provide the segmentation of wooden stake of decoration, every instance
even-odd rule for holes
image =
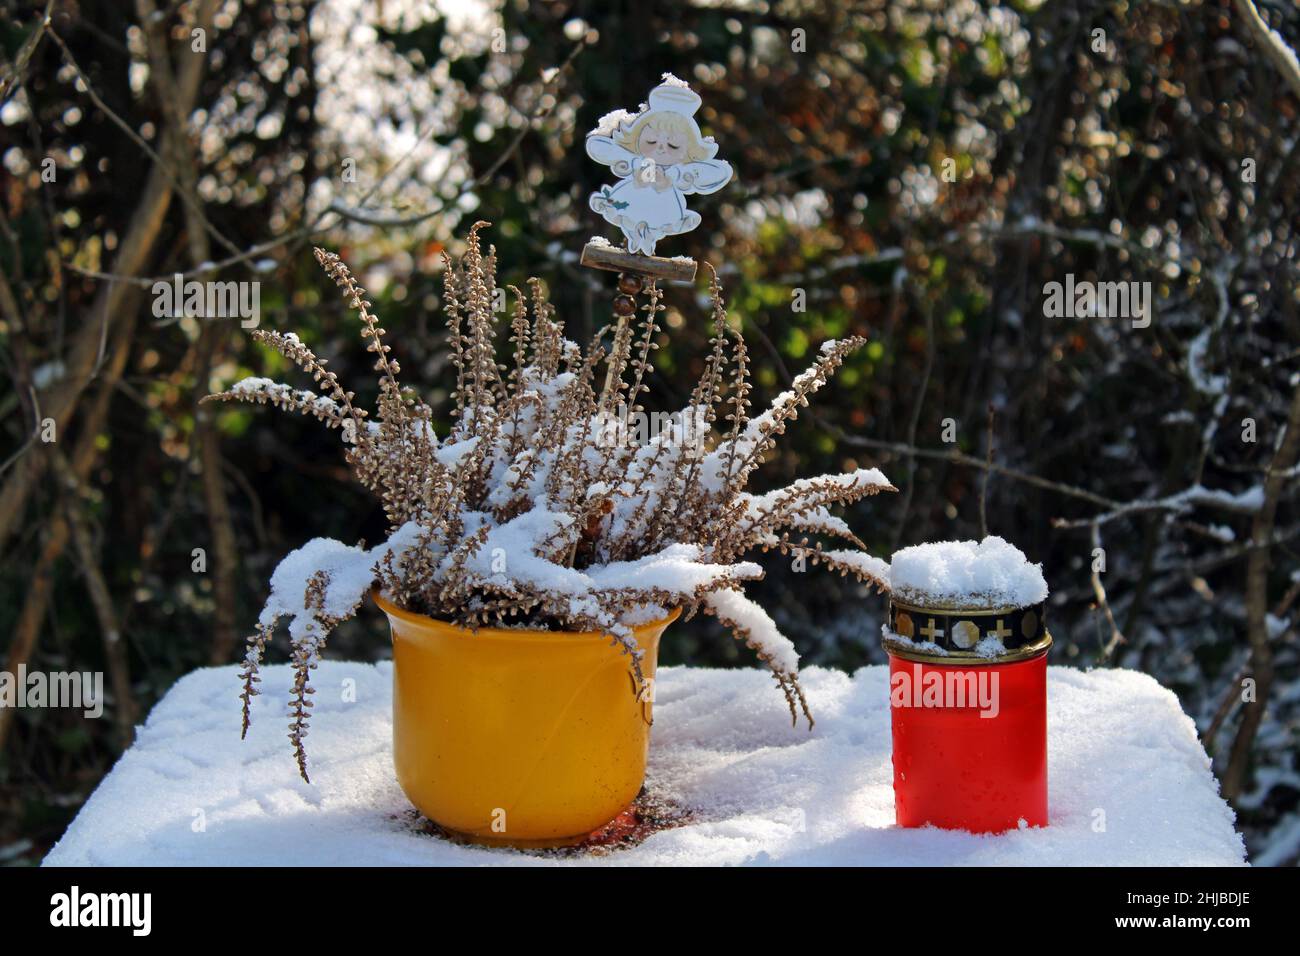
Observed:
[[[580,262],[582,266],[616,272],[632,273],[659,279],[689,282],[694,280],[698,266],[694,260],[685,257],[669,258],[630,253],[607,244],[589,242],[583,249]]]

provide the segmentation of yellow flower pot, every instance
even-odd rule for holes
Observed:
[[[638,693],[629,657],[601,634],[481,628],[476,632],[400,609],[377,594],[373,598],[389,618],[393,643],[393,730],[395,774],[404,792],[423,814],[443,828],[479,843],[518,846],[555,846],[578,842],[630,805],[642,786],[649,744],[652,695]],[[680,613],[679,608],[662,620],[635,628],[635,638],[645,653],[640,666],[646,678],[654,678],[660,635]]]

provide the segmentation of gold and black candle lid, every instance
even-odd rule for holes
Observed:
[[[907,603],[891,597],[888,614],[888,634],[882,642],[886,650],[895,656],[927,663],[994,664],[1026,660],[1045,652],[1053,642],[1047,629],[1045,601],[1025,607],[978,607],[930,606]],[[1002,650],[990,656],[975,649],[989,637],[1001,642]]]

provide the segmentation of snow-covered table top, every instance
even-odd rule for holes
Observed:
[[[792,729],[787,709],[765,671],[660,668],[648,782],[651,795],[695,810],[687,824],[654,833],[637,846],[596,855],[535,854],[457,845],[424,832],[393,777],[390,738],[391,664],[324,662],[312,679],[318,691],[309,746],[313,784],[300,780],[285,737],[289,667],[267,667],[248,739],[240,742],[236,668],[201,669],[182,678],[153,710],[136,741],[99,787],[45,861],[47,865],[424,865],[457,864],[574,865],[662,864],[1003,865],[1221,865],[1242,863],[1245,852],[1191,723],[1171,693],[1140,672],[1049,669],[1050,827],[993,836],[894,826],[886,667],[866,667],[853,674],[811,667],[802,675],[817,727]],[[355,680],[355,701],[341,691]]]

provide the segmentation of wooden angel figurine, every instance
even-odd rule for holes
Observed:
[[[687,232],[699,226],[701,215],[687,208],[685,196],[712,193],[723,187],[732,178],[732,167],[727,162],[714,159],[718,148],[712,137],[704,137],[693,117],[702,100],[686,83],[666,73],[662,84],[653,89],[637,114],[620,111],[606,116],[586,138],[586,151],[591,158],[610,167],[620,180],[616,185],[603,187],[589,198],[590,207],[624,232],[628,252],[654,255],[656,243],[663,237]]]

